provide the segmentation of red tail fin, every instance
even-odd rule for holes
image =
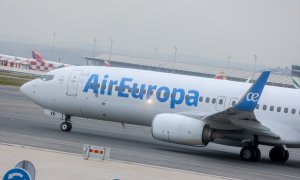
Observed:
[[[34,51],[32,51],[32,55],[33,59],[35,59],[40,62],[44,62],[43,58],[42,57],[38,52]]]
[[[108,67],[110,66],[110,64],[108,60],[104,60],[104,65]]]

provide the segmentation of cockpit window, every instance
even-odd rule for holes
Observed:
[[[54,79],[54,75],[43,75],[41,78],[41,80],[45,81],[49,81],[53,79]]]

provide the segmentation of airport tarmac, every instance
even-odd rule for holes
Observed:
[[[177,180],[187,179],[194,180],[198,179],[211,180],[226,179],[226,178],[192,172],[177,170],[178,169],[165,168],[134,163],[115,160],[104,160],[94,159],[84,160],[81,155],[44,149],[29,147],[18,145],[14,145],[0,144],[0,152],[6,154],[6,156],[0,156],[0,178],[2,179],[3,174],[16,165],[17,162],[20,162],[20,159],[29,159],[34,164],[36,171],[36,175],[35,179],[52,180],[63,180],[67,179],[78,180],[86,179],[91,180],[109,180],[114,179],[127,180],[136,179],[151,180],[164,180],[168,179]]]
[[[258,162],[242,162],[239,157],[240,148],[211,144],[206,147],[191,147],[171,144],[158,141],[153,139],[150,132],[150,128],[130,125],[126,125],[124,130],[120,124],[79,118],[72,118],[73,124],[72,132],[68,133],[59,131],[60,121],[43,115],[43,109],[29,100],[24,96],[20,94],[19,89],[15,87],[0,86],[0,142],[23,145],[81,154],[83,144],[89,144],[101,146],[110,147],[112,159],[166,167],[208,174],[231,178],[244,179],[300,179],[300,149],[289,149],[290,153],[290,158],[288,162],[284,164],[279,164],[273,163],[269,160],[268,155],[270,147],[260,146],[262,153],[262,159]]]

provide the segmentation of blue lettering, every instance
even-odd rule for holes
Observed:
[[[147,90],[147,94],[146,99],[151,99],[149,98],[153,95],[154,91],[157,87],[156,85],[149,85]]]
[[[172,93],[174,96],[174,98],[171,98],[171,102],[170,106],[173,110],[175,108],[175,104],[181,104],[183,102],[185,94],[185,91],[182,89],[180,89],[174,88],[172,92]],[[179,93],[179,97],[177,100],[176,96],[177,98],[177,93]]]
[[[118,81],[117,79],[116,81],[110,80],[108,90],[107,95],[112,95],[113,87],[115,85],[117,85]]]
[[[132,93],[132,97],[135,98],[143,99],[143,91],[145,91],[145,89],[146,85],[144,84],[141,85],[140,89],[139,90],[137,86],[139,85],[136,83],[133,84]]]
[[[94,94],[99,94],[104,95],[107,89],[107,95],[110,96],[113,94],[114,86],[118,86],[118,97],[124,97],[128,98],[130,94],[133,98],[142,100],[146,94],[146,99],[150,99],[156,90],[156,97],[157,101],[162,102],[167,102],[171,97],[170,104],[170,108],[175,110],[175,106],[181,104],[185,101],[186,106],[192,106],[197,107],[198,105],[199,92],[195,90],[188,90],[186,97],[185,95],[186,93],[184,89],[180,88],[173,88],[172,93],[171,93],[169,87],[165,86],[158,87],[157,85],[151,85],[141,84],[139,88],[139,83],[133,83],[131,89],[131,84],[133,80],[132,78],[127,78],[125,77],[121,78],[120,82],[118,85],[119,80],[108,80],[109,76],[107,73],[101,81],[101,89],[99,82],[98,84],[99,79],[99,75],[95,74],[92,74],[87,81],[83,91],[87,93],[91,88]]]
[[[101,95],[102,93],[102,96],[105,92],[106,87],[107,79],[109,76],[110,75],[105,75],[103,80],[102,81],[100,92]]]
[[[170,93],[170,89],[168,87],[164,86],[161,87],[157,90],[156,97],[159,102],[165,102],[169,99]]]
[[[130,88],[130,86],[125,84],[127,82],[131,82],[132,80],[132,78],[122,78],[120,83],[118,92],[118,96],[123,97],[128,97],[128,93],[125,93],[125,90],[129,88]]]
[[[83,92],[88,92],[89,88],[93,82],[93,93],[98,94],[98,90],[97,86],[98,82],[98,76],[100,76],[96,74],[92,74],[88,80],[84,88]]]
[[[198,104],[199,94],[199,92],[195,90],[189,90],[188,92],[189,94],[187,99],[186,100],[186,104],[189,106],[195,106],[195,108]]]

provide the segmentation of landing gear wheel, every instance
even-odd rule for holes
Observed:
[[[67,132],[71,131],[72,127],[72,124],[69,122],[65,122],[61,123],[61,126],[60,127],[62,131]]]
[[[285,158],[283,162],[286,162],[289,158],[289,151],[287,150],[285,150]]]
[[[258,148],[254,146],[245,146],[241,149],[240,154],[240,156],[243,161],[250,161],[255,162],[259,160],[261,156],[261,152],[260,152],[259,148]]]
[[[282,163],[286,162],[289,158],[289,152],[286,150],[281,146],[276,146],[270,150],[269,156],[271,160],[271,161],[276,162],[282,162]]]
[[[261,152],[259,148],[257,147],[253,147],[254,151],[255,151],[256,155],[253,159],[254,162],[256,162],[260,160],[261,156]]]

